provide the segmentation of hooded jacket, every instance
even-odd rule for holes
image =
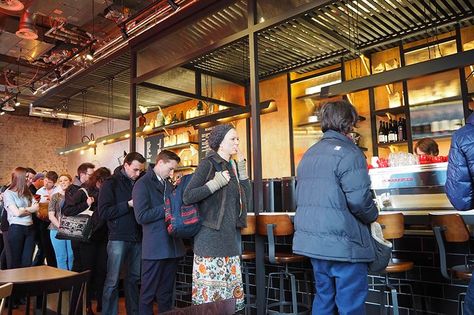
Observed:
[[[446,193],[453,206],[458,210],[467,210],[474,209],[474,112],[467,118],[466,125],[454,133],[452,137],[447,172],[447,179],[445,187]]]
[[[295,228],[293,243],[293,251],[298,254],[318,259],[349,262],[369,262],[374,260],[374,251],[368,225],[377,219],[378,211],[372,199],[370,188],[370,180],[365,159],[359,148],[347,137],[335,131],[327,130],[321,140],[310,148],[304,155],[297,169],[297,177],[296,194],[297,208],[294,222]]]

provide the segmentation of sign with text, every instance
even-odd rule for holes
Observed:
[[[210,133],[213,128],[214,127],[208,127],[206,128],[200,128],[198,129],[199,143],[199,160],[201,160],[208,155],[206,154],[212,150],[209,146],[208,142],[208,138]]]
[[[145,138],[145,157],[147,162],[150,163],[155,163],[156,159],[157,156],[164,146],[164,134],[159,134],[157,135],[156,135]]]

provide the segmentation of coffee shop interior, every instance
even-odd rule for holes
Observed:
[[[385,309],[397,314],[457,314],[470,276],[443,272],[444,268],[468,264],[474,256],[471,239],[441,247],[433,230],[432,212],[456,214],[443,192],[451,135],[463,126],[474,106],[474,3],[470,0],[280,0],[115,0],[111,1],[95,0],[13,0],[0,2],[0,67],[3,74],[0,78],[0,184],[8,184],[13,168],[20,165],[31,167],[37,171],[50,170],[75,174],[79,163],[88,162],[113,170],[122,163],[125,152],[138,151],[152,164],[161,149],[172,150],[182,158],[174,176],[192,173],[209,149],[206,143],[210,130],[217,124],[232,122],[240,136],[240,146],[246,156],[252,182],[255,214],[288,214],[291,219],[297,210],[295,204],[296,169],[304,153],[322,137],[318,112],[324,102],[345,99],[356,107],[360,118],[351,138],[366,157],[374,192],[383,213],[396,214],[401,234],[385,235],[392,240],[394,261],[403,263],[383,273],[369,275],[368,314],[375,314]],[[280,266],[265,259],[269,243],[258,227],[251,235],[242,235],[242,248],[256,252],[254,258],[244,262],[248,314],[264,314],[266,305],[296,296],[301,311],[310,309],[314,288],[309,260]],[[183,289],[176,293],[175,304],[180,307],[189,306],[192,259],[192,252],[179,265],[176,286]],[[420,160],[413,154],[416,143],[427,136],[439,144],[439,156]],[[268,282],[269,272],[288,270],[296,274],[296,287],[281,281]],[[291,252],[291,234],[276,237],[276,246]],[[460,213],[463,229],[474,221],[469,213]],[[395,289],[384,292],[376,284],[383,282]],[[407,184],[389,179],[413,177]]]

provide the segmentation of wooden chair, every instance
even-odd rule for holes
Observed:
[[[21,297],[26,297],[25,315],[30,314],[31,298],[35,297],[41,298],[41,314],[44,315],[48,314],[47,305],[47,301],[48,295],[58,293],[56,308],[55,312],[61,315],[62,307],[62,296],[63,292],[70,292],[68,300],[69,302],[68,315],[79,315],[83,313],[82,306],[82,297],[86,287],[86,284],[90,275],[90,270],[71,276],[50,280],[23,283],[16,283],[13,287],[12,296]],[[13,302],[10,298],[8,314],[12,315]]]
[[[257,234],[267,237],[268,245],[268,256],[265,258],[272,264],[284,266],[284,270],[279,272],[272,272],[268,274],[268,278],[266,300],[266,307],[265,314],[304,314],[310,312],[311,304],[297,303],[297,290],[295,272],[289,272],[288,266],[292,263],[298,263],[303,262],[308,258],[288,252],[276,252],[275,237],[280,236],[291,236],[294,232],[293,224],[289,216],[286,214],[272,215],[257,215]],[[272,286],[274,276],[278,277],[280,286],[279,291],[279,301],[268,304],[269,293]],[[291,302],[285,300],[284,283],[284,279],[290,279]],[[283,312],[289,307],[289,312]],[[278,307],[278,311],[273,309]],[[306,285],[309,282],[305,281]],[[308,292],[307,287],[305,292]]]
[[[13,284],[11,283],[7,283],[1,286],[0,287],[0,301],[1,299],[0,306],[0,314],[2,314],[6,298],[10,297],[10,296],[12,292]]]
[[[405,272],[412,270],[414,267],[414,262],[407,260],[399,259],[392,256],[388,265],[384,271],[385,279],[383,283],[379,284],[371,284],[370,286],[376,287],[379,286],[385,287],[384,291],[382,291],[381,312],[385,307],[385,291],[389,291],[391,295],[392,299],[393,314],[395,315],[399,314],[397,290],[395,287],[406,287],[409,289],[412,301],[412,305],[416,314],[416,307],[413,293],[413,289],[411,285],[407,283],[400,283],[394,284],[389,282],[389,275],[391,274]],[[404,217],[402,213],[380,213],[377,222],[381,224],[383,234],[385,239],[393,241],[393,240],[402,238],[404,235]]]
[[[469,241],[470,235],[468,230],[462,218],[459,214],[438,214],[430,213],[430,220],[435,237],[439,252],[441,274],[448,280],[465,280],[469,281],[472,277],[473,265],[469,265],[466,260],[465,264],[452,266],[448,269],[446,261],[446,251],[445,242],[452,243],[465,243]],[[462,301],[465,294],[464,292],[458,296],[458,314],[462,314]]]
[[[235,299],[228,299],[224,300],[197,305],[193,305],[188,307],[182,308],[178,308],[162,313],[162,315],[228,315],[235,314]]]
[[[243,250],[241,255],[242,273],[244,278],[246,306],[245,304],[245,314],[251,314],[251,308],[255,306],[255,302],[252,302],[255,296],[250,294],[250,277],[249,272],[251,267],[249,267],[248,263],[255,260],[256,256],[255,251]],[[248,236],[255,235],[256,231],[256,215],[247,215],[247,227],[241,229],[241,236]]]

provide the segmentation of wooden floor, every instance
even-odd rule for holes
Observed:
[[[121,315],[126,315],[125,302],[124,298],[123,297],[119,299],[119,309],[118,314]],[[25,305],[20,305],[18,308],[13,310],[13,315],[21,315],[25,314]],[[102,314],[97,312],[96,311],[96,304],[97,303],[93,302],[93,306],[92,308],[95,314]],[[6,315],[8,313],[7,310],[4,310],[2,315]],[[36,314],[32,311],[33,307],[32,306],[30,313],[31,314]],[[154,312],[157,313],[157,309],[155,304],[155,308]],[[51,312],[48,314],[56,314],[55,312]],[[38,314],[41,312],[37,312]]]

